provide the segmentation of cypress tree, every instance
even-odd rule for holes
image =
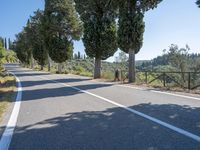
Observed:
[[[85,47],[85,51],[87,55],[91,58],[95,58],[94,78],[100,78],[101,76],[101,60],[105,60],[111,56],[116,52],[117,48],[117,37],[116,16],[116,8],[112,0],[80,0],[75,0],[76,6],[76,8],[84,24],[84,31],[83,40],[82,38]]]
[[[8,42],[8,49],[13,50],[14,50],[14,44],[9,37]]]
[[[4,48],[7,49],[7,40],[5,37],[4,43],[5,41],[4,45]]]
[[[33,41],[32,39],[32,44],[33,56],[34,58],[41,67],[41,70],[43,70],[43,68],[46,62],[47,58],[47,53],[44,46],[43,27],[42,29],[42,20],[44,16],[44,12],[40,10],[36,10],[38,11],[34,12],[34,16],[32,18],[31,16],[31,20],[30,24],[31,22],[32,37]]]
[[[11,42],[10,37],[8,40],[8,49],[11,49],[11,44],[12,46]]]
[[[78,52],[78,59],[81,59],[81,55],[79,51]]]
[[[72,57],[73,51],[73,40],[79,40],[80,37],[82,32],[82,25],[79,19],[75,9],[74,2],[73,0],[65,0],[61,1],[55,0],[45,0],[45,21],[44,26],[46,31],[45,36],[45,45],[49,52],[49,54],[52,60],[58,63],[61,63]],[[59,73],[60,72],[62,70],[58,69]]]
[[[30,63],[30,61],[29,56],[30,56],[27,50],[28,49],[27,45],[28,47],[26,39],[26,33],[23,29],[23,31],[16,35],[15,46],[15,51],[19,60],[20,60],[20,62],[26,65],[29,65]]]
[[[119,8],[119,23],[118,36],[118,40],[119,48],[124,51],[124,52],[129,53],[129,82],[135,82],[135,54],[137,54],[141,48],[143,43],[143,36],[145,28],[144,17],[144,13],[150,9],[152,9],[156,7],[162,0],[117,0]]]
[[[34,67],[33,49],[33,48],[32,44],[34,40],[33,35],[32,37],[33,33],[33,29],[29,18],[26,25],[26,28],[25,26],[24,30],[26,34],[25,33],[26,39],[27,48],[26,50],[28,53],[28,57],[30,64],[29,63],[31,69],[32,68]]]

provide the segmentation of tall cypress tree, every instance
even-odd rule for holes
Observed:
[[[117,3],[118,1],[119,11],[119,21],[118,38],[118,42],[120,49],[127,53],[129,53],[129,82],[135,82],[135,54],[137,54],[141,48],[143,43],[143,36],[145,25],[143,18],[144,20],[144,13],[150,9],[157,7],[158,3],[159,3],[163,0],[116,0]]]
[[[26,34],[25,33],[26,39],[27,48],[26,51],[27,51],[29,55],[28,54],[30,64],[30,68],[33,68],[34,66],[33,49],[32,44],[32,43],[34,40],[33,35],[32,37],[33,33],[32,26],[29,18],[26,25],[26,28],[25,26],[24,30]]]
[[[19,60],[20,60],[20,62],[26,65],[29,65],[30,63],[29,55],[30,57],[28,50],[27,52],[28,46],[26,37],[26,33],[23,29],[23,31],[16,35],[15,46],[15,51]]]
[[[84,24],[84,29],[83,42],[85,47],[85,51],[88,56],[95,59],[94,78],[100,78],[101,76],[101,60],[104,60],[111,56],[116,52],[117,48],[117,37],[116,16],[116,8],[112,0],[75,0],[77,10],[80,15],[82,20]]]
[[[79,51],[78,52],[78,59],[81,59],[81,55]]]
[[[36,10],[38,11],[34,12],[34,16],[32,16],[30,21],[32,33],[31,38],[32,36],[32,41],[31,43],[33,52],[33,56],[34,58],[41,67],[41,69],[42,71],[47,59],[47,51],[45,50],[44,41],[43,31],[42,24],[42,20],[44,16],[44,12],[40,10]]]
[[[82,33],[82,25],[80,20],[79,19],[75,9],[74,2],[73,0],[65,0],[61,1],[55,0],[45,0],[45,20],[44,27],[46,31],[45,36],[45,45],[49,52],[49,54],[52,60],[58,63],[61,63],[72,57],[73,51],[73,40],[79,40],[80,37]],[[58,72],[61,72],[60,68]]]
[[[8,49],[10,49],[11,50],[13,46],[12,47],[13,44],[11,40],[10,39],[9,37],[8,42]]]
[[[4,48],[7,49],[7,39],[5,37],[4,44]]]

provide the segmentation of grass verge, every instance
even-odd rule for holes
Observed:
[[[10,76],[2,74],[0,74],[0,122],[2,119],[3,113],[5,112],[9,105],[12,101],[15,95],[16,83],[15,78],[14,76]]]

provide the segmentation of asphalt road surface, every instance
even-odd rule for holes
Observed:
[[[10,150],[200,150],[200,99],[196,98],[183,97],[161,93],[152,90],[138,89],[101,82],[94,81],[88,78],[71,75],[55,75],[47,73],[34,71],[22,68],[15,65],[7,65],[6,68],[17,76],[21,82],[22,86],[22,98],[21,105],[15,129],[9,147]]]

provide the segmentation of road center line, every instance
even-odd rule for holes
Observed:
[[[95,97],[112,104],[116,106],[120,107],[126,110],[139,116],[149,120],[160,125],[165,127],[174,131],[190,138],[198,142],[200,142],[200,136],[194,134],[180,128],[174,126],[168,123],[167,123],[155,118],[140,112],[126,106],[115,102],[106,98],[100,96],[87,91],[81,89],[71,85],[63,83],[53,80],[43,77],[40,77],[38,76],[39,78],[51,81],[55,83],[59,83],[60,84],[71,88],[81,92]]]
[[[9,149],[9,145],[10,145],[14,130],[16,126],[18,116],[20,108],[22,96],[22,88],[20,80],[12,73],[15,77],[17,82],[17,95],[16,100],[14,104],[14,107],[11,114],[10,118],[6,127],[5,131],[4,131],[0,141],[0,150],[7,150]]]

